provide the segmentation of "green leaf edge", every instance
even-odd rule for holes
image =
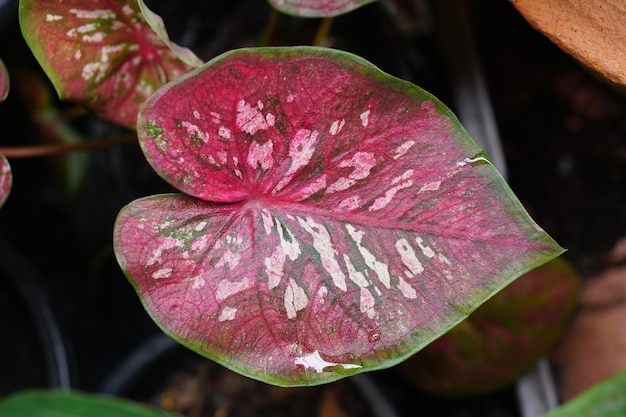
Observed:
[[[176,44],[171,41],[162,18],[147,7],[147,6],[143,0],[137,0],[140,11],[148,24],[152,29],[178,59],[190,66],[194,68],[200,67],[204,62],[189,49]]]
[[[622,371],[588,389],[559,407],[543,415],[543,417],[620,417],[626,415],[626,371]]]
[[[513,281],[533,269],[559,256],[566,251],[537,226],[496,168],[490,162],[473,166],[478,174],[489,179],[492,189],[497,188],[499,195],[505,195],[509,198],[505,206],[508,213],[519,222],[528,223],[527,235],[536,233],[538,242],[545,250],[537,253],[528,260],[528,266],[504,279],[493,288],[476,288],[464,301],[469,301],[458,306],[459,317],[439,334],[424,338],[419,343],[414,344],[407,340],[412,346],[405,355],[381,362],[365,361],[359,363],[362,367],[355,371],[351,370],[348,375],[335,372],[326,372],[315,375],[317,379],[298,382],[286,381],[267,374],[260,376],[256,368],[240,363],[235,363],[229,358],[205,352],[171,333],[156,320],[147,308],[141,295],[127,271],[122,268],[124,273],[137,293],[148,314],[164,333],[180,344],[201,355],[231,370],[256,380],[279,386],[315,386],[335,381],[351,375],[390,368],[406,360],[464,320],[481,305]],[[465,140],[460,148],[469,155],[479,155],[487,160],[484,153],[451,110],[432,94],[416,85],[389,74],[383,71],[370,62],[355,54],[331,48],[312,46],[290,46],[286,47],[265,47],[243,48],[231,50],[215,57],[200,67],[162,86],[140,106],[138,120],[138,131],[145,110],[156,100],[172,87],[201,72],[207,67],[217,64],[226,57],[253,53],[258,54],[267,54],[275,57],[303,52],[309,52],[321,57],[333,59],[349,70],[375,77],[381,83],[381,87],[388,86],[409,96],[432,102],[436,105],[438,114],[448,117],[455,127],[459,129]],[[119,264],[123,257],[118,248],[117,229],[121,215],[132,203],[120,210],[114,226],[114,252]],[[192,200],[197,198],[181,193],[172,193],[144,197],[134,201],[180,195],[185,195]],[[412,337],[417,339],[419,330]]]
[[[151,406],[116,397],[98,394],[90,394],[78,391],[32,389],[18,392],[7,397],[0,403],[0,417],[123,417],[178,417],[180,415]]]

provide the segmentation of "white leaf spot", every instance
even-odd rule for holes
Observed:
[[[431,183],[426,184],[420,188],[419,192],[431,191],[435,191],[439,190],[441,183],[440,179],[439,181],[429,182]]]
[[[315,349],[315,351],[306,355],[296,358],[294,364],[303,366],[307,369],[313,369],[317,373],[322,373],[325,368],[329,367],[340,366],[346,369],[358,369],[362,366],[355,364],[344,364],[329,362],[324,360],[320,355],[319,351]]]
[[[361,203],[361,201],[360,197],[356,196],[351,196],[339,202],[338,207],[342,210],[349,211],[354,210],[360,207]]]
[[[366,314],[369,319],[374,319],[376,315],[374,308],[375,304],[375,300],[370,291],[366,288],[360,288],[360,311]]]
[[[195,110],[194,109],[193,113],[192,113],[195,118],[199,120],[201,117],[201,115],[199,111]]]
[[[369,286],[369,282],[366,278],[363,273],[356,270],[353,265],[349,256],[344,253],[343,258],[348,271],[348,276],[350,280],[362,288]]]
[[[394,161],[398,159],[407,153],[409,149],[415,145],[415,141],[411,140],[409,140],[401,145],[395,150],[395,154],[393,157]]]
[[[416,237],[416,242],[424,255],[429,258],[433,258],[435,255],[435,253],[431,247],[424,245],[424,239],[420,237]],[[446,262],[449,263],[449,262],[450,261]]]
[[[393,179],[391,184],[396,184],[400,181],[400,184],[394,186],[386,191],[385,195],[376,199],[373,204],[369,207],[368,211],[376,211],[381,209],[387,206],[397,193],[399,191],[405,188],[407,188],[413,185],[413,181],[407,178],[413,175],[413,169],[408,170],[400,176]]]
[[[162,263],[162,255],[163,251],[169,250],[182,247],[184,245],[184,241],[169,237],[165,237],[161,243],[153,252],[151,256],[147,261],[146,266],[150,266],[156,263]]]
[[[298,170],[307,165],[310,161],[314,152],[317,140],[318,132],[305,129],[298,129],[290,143],[289,156],[291,159],[291,164],[289,170],[285,173],[284,177],[276,186],[272,191],[272,193],[278,192],[292,180],[293,176]]]
[[[221,125],[218,131],[218,135],[226,139],[230,139],[231,137],[231,133],[230,129],[227,128]]]
[[[329,194],[335,192],[342,191],[349,188],[356,183],[356,180],[343,177],[342,177],[328,187],[327,191]]]
[[[346,224],[346,229],[351,237],[355,242],[360,253],[363,258],[366,265],[377,274],[379,281],[388,289],[390,289],[390,276],[387,264],[380,262],[376,258],[368,249],[361,245],[362,239],[364,235],[364,231],[359,231],[350,224]]]
[[[343,118],[341,121],[337,120],[332,123],[329,130],[329,133],[334,136],[340,132],[345,124],[345,120]]]
[[[194,278],[193,279],[192,289],[199,289],[205,286],[206,285],[206,281],[200,276],[198,276]]]
[[[406,239],[402,238],[397,241],[395,245],[398,252],[404,265],[409,269],[411,278],[414,275],[422,273],[425,269],[417,257],[413,249],[409,243]]]
[[[254,280],[247,277],[245,277],[240,281],[232,281],[225,279],[219,282],[218,285],[215,296],[218,301],[222,301],[234,295],[249,289],[254,286]]]
[[[205,143],[209,141],[209,134],[203,131],[196,125],[187,121],[182,121],[182,125],[186,130],[188,135],[192,137],[196,137],[199,138]]]
[[[270,139],[263,144],[259,145],[257,141],[252,141],[249,150],[247,161],[250,166],[256,169],[260,165],[265,172],[273,166],[274,162],[272,155],[273,149],[273,143]]]
[[[235,319],[238,310],[237,308],[229,307],[228,306],[223,308],[219,315],[218,320],[220,322],[227,321],[231,321]]]
[[[46,17],[46,21],[51,22],[61,20],[63,19],[63,16],[57,15],[47,14]]]
[[[398,287],[403,295],[405,297],[411,299],[416,299],[417,298],[417,294],[415,290],[410,284],[406,282],[403,278],[399,277],[399,282]]]
[[[308,298],[304,290],[300,287],[297,284],[291,277],[289,283],[285,291],[284,300],[284,305],[289,319],[293,319],[297,317],[297,312],[303,309],[307,306],[308,302]]]
[[[312,181],[292,195],[295,201],[301,201],[326,188],[326,176],[325,174]]]
[[[169,278],[171,276],[172,272],[172,268],[162,268],[152,273],[152,278],[157,279]]]
[[[93,20],[104,19],[113,19],[117,16],[113,11],[109,10],[96,9],[94,10],[86,10],[70,9],[69,12],[75,15],[77,18]]]
[[[323,285],[318,289],[317,294],[318,301],[320,304],[324,304],[326,297],[328,293],[328,288],[325,286]]]
[[[273,227],[273,219],[270,212],[265,209],[262,209],[261,212],[262,219],[265,231],[268,236],[271,232]]]
[[[271,125],[268,121],[260,112],[264,105],[259,101],[256,108],[253,107],[242,99],[237,104],[236,126],[241,130],[252,135],[253,135],[259,130],[265,130],[272,126],[274,121]]]
[[[363,127],[367,127],[369,123],[369,119],[370,111],[369,109],[365,111],[360,115],[361,122]]]
[[[327,230],[323,225],[315,223],[312,218],[303,219],[298,217],[298,222],[313,238],[313,245],[319,254],[323,267],[331,277],[335,286],[343,291],[347,290],[345,274],[342,271],[338,262],[335,257],[336,253],[337,253],[332,244],[330,235]]]

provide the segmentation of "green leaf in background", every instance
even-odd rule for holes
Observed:
[[[179,415],[170,412],[115,397],[88,394],[74,391],[56,391],[32,390],[20,392],[9,397],[0,402],[0,417],[176,417]]]
[[[626,371],[624,371],[596,385],[552,411],[542,416],[544,417],[621,417],[626,416]]]

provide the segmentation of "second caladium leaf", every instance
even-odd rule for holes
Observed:
[[[12,183],[12,174],[9,163],[4,155],[0,154],[0,207],[4,204],[10,192]]]
[[[351,11],[366,4],[371,3],[376,0],[269,0],[269,3],[278,10],[284,13],[302,17],[331,17],[343,14]]]
[[[158,36],[144,19],[136,0],[69,0],[61,2],[53,0],[20,0],[20,22],[24,38],[55,87],[60,97],[80,103],[104,118],[134,129],[139,105],[145,101],[150,94],[163,84],[189,71],[193,67],[182,61],[172,51],[171,47]],[[176,46],[177,51],[183,49]]]
[[[560,254],[562,249],[532,221],[492,165],[447,108],[431,95],[411,84],[388,75],[356,56],[326,48],[249,48],[228,53],[160,89],[143,106],[138,119],[139,141],[150,163],[161,176],[186,194],[160,195],[134,201],[120,212],[115,229],[115,252],[121,266],[133,284],[150,314],[165,332],[192,349],[246,375],[280,385],[320,384],[352,373],[388,367],[408,357],[451,328],[516,277]]]

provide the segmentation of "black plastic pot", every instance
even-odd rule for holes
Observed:
[[[10,391],[37,386],[44,386],[58,388],[69,388],[72,384],[72,368],[68,345],[50,303],[48,294],[43,284],[43,279],[36,270],[28,263],[27,259],[6,241],[0,238],[0,285],[2,297],[1,308],[11,315],[6,320],[11,326],[4,327],[3,332],[10,337],[4,340],[4,348],[16,356],[2,358],[8,368],[13,370],[3,374],[3,391]],[[42,363],[43,370],[31,365]]]
[[[144,342],[124,360],[119,365],[103,382],[99,391],[105,394],[121,396],[166,407],[168,402],[165,385],[174,386],[171,380],[182,373],[205,373],[203,378],[215,380],[213,388],[219,393],[213,393],[209,388],[195,394],[205,397],[199,402],[213,402],[207,405],[207,409],[213,408],[208,415],[217,415],[216,408],[229,409],[227,416],[262,415],[277,416],[281,415],[300,416],[316,415],[317,409],[323,408],[325,400],[329,407],[340,405],[350,409],[352,413],[347,415],[381,417],[400,417],[388,399],[369,374],[362,374],[341,380],[331,384],[313,387],[289,388],[274,387],[239,375],[190,351],[163,334],[159,333]],[[260,389],[261,394],[245,395],[228,399],[223,396],[229,391],[223,384],[231,385],[231,390],[249,394]],[[259,404],[258,399],[265,396],[274,397],[267,403]]]

